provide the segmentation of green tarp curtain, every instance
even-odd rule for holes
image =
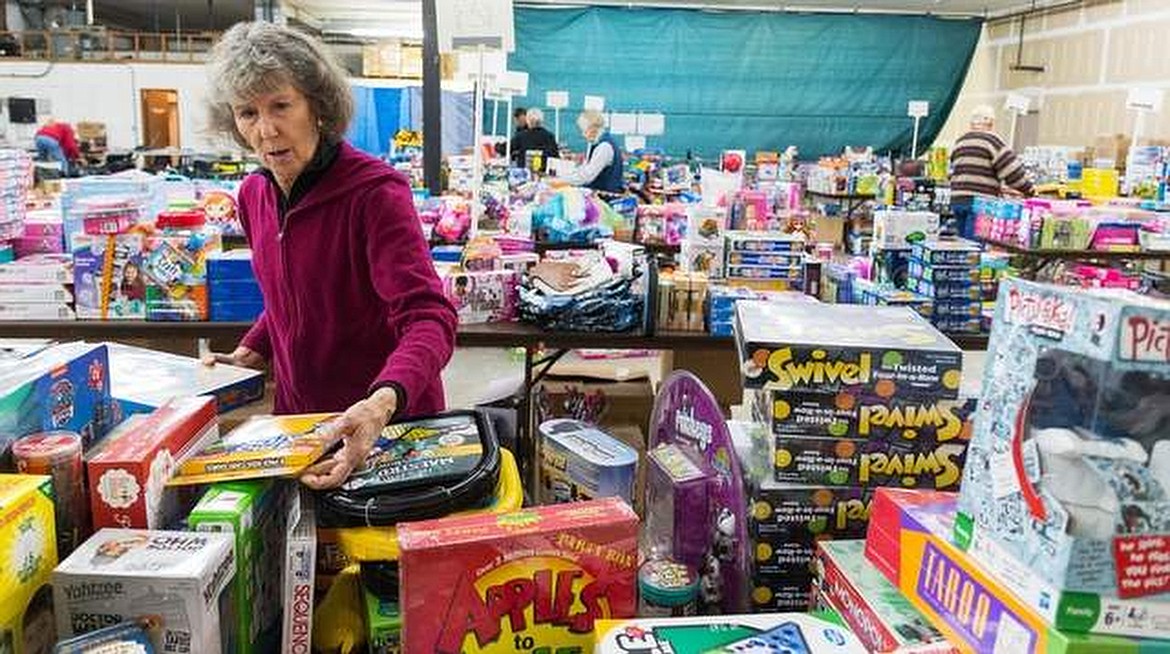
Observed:
[[[930,116],[921,123],[920,144],[929,144],[942,127],[963,82],[980,33],[980,20],[867,14],[809,14],[770,12],[712,12],[695,10],[615,7],[555,8],[516,7],[515,16],[517,50],[509,58],[509,68],[530,73],[528,95],[516,104],[544,107],[546,90],[569,90],[570,108],[561,112],[561,139],[577,151],[584,145],[574,122],[586,94],[604,96],[607,111],[665,113],[666,135],[648,138],[648,144],[679,156],[689,151],[702,158],[715,158],[722,149],[779,150],[795,143],[804,158],[840,152],[844,145],[873,146],[878,152],[909,150],[913,127],[906,108],[909,100],[929,100]],[[546,109],[546,122],[552,130],[553,113]]]

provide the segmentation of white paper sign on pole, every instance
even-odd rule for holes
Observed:
[[[522,97],[527,97],[529,76],[527,72],[505,70],[497,76],[496,83],[496,87],[499,93],[503,95]]]
[[[640,135],[649,136],[658,136],[665,133],[665,115],[660,113],[639,113],[637,116],[637,126],[636,133]]]
[[[1134,110],[1152,112],[1156,113],[1160,111],[1163,103],[1164,93],[1162,89],[1147,87],[1134,87],[1129,90],[1126,103],[1127,109]]]
[[[510,52],[515,50],[513,1],[509,0],[436,0],[437,38],[440,52],[449,53],[459,49],[473,48],[482,45],[489,48]]]
[[[910,101],[908,104],[908,116],[914,118],[922,118],[929,115],[929,101]]]
[[[603,112],[605,107],[605,98],[601,96],[585,95],[584,98],[584,110],[591,110]]]
[[[1006,110],[1022,115],[1029,113],[1031,106],[1031,98],[1027,95],[1012,93],[1007,96],[1004,106]]]
[[[489,89],[495,89],[494,81],[501,73],[506,72],[506,65],[507,57],[505,53],[496,51],[484,51],[483,56],[483,69],[485,81]],[[460,52],[457,59],[457,79],[464,82],[475,83],[479,74],[480,56],[478,52]]]
[[[546,94],[546,105],[551,108],[556,109],[563,109],[568,107],[569,103],[569,93],[566,91],[548,91]]]
[[[612,133],[617,134],[637,134],[637,115],[633,113],[625,113],[615,112],[610,115],[610,123],[609,128]]]
[[[624,140],[625,150],[628,152],[634,152],[640,150],[645,149],[646,145],[646,137],[637,135],[627,135]]]

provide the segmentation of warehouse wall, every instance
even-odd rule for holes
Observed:
[[[206,149],[215,146],[208,136],[202,133],[206,119],[203,105],[206,85],[205,68],[200,64],[109,64],[17,62],[0,64],[0,99],[11,96],[30,97],[48,101],[48,112],[59,119],[74,123],[81,121],[97,121],[106,123],[109,147],[132,148],[141,144],[140,127],[141,120],[140,89],[175,89],[179,97],[180,142],[183,147]],[[0,132],[10,143],[23,144],[31,140],[33,128],[9,124],[6,112],[0,115]]]
[[[1032,107],[1038,112],[1039,127],[1038,144],[1079,146],[1092,144],[1099,135],[1132,133],[1135,115],[1124,108],[1128,91],[1133,86],[1152,86],[1167,90],[1167,101],[1164,111],[1155,119],[1147,119],[1142,133],[1150,138],[1170,138],[1170,59],[1165,52],[1165,41],[1170,32],[1170,0],[1096,0],[1074,9],[1026,20],[1022,63],[1046,65],[1045,73],[1014,71],[1020,20],[997,23],[986,26],[955,108],[936,142],[949,147],[966,128],[971,109],[985,102],[1000,111],[1000,131],[1006,136],[1010,119],[1002,108],[1007,95],[1014,92],[1034,96]]]

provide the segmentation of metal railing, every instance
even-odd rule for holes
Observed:
[[[28,31],[0,31],[0,61],[11,59],[46,61],[128,61],[151,62],[202,62],[219,36],[220,32],[136,32],[109,30],[99,27],[62,30]]]

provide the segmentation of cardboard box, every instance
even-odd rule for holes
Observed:
[[[26,257],[12,263],[0,264],[0,284],[74,284],[73,265],[73,257],[69,254],[41,254]]]
[[[673,652],[687,654],[696,652],[727,653],[745,651],[788,652],[795,654],[864,654],[866,650],[853,634],[839,624],[818,616],[800,613],[769,615],[737,615],[670,618],[642,618],[630,620],[603,620],[599,625],[599,640],[593,651],[597,654],[613,654]]]
[[[41,431],[64,430],[77,432],[82,436],[84,446],[89,447],[101,440],[112,426],[109,362],[108,351],[105,346],[78,342],[54,346],[37,351],[0,370],[0,458],[7,457],[11,444],[18,437]]]
[[[316,516],[312,493],[306,488],[298,487],[290,491],[290,497],[285,544],[281,600],[284,608],[281,629],[281,652],[289,654],[311,654],[314,599],[315,595],[317,539]]]
[[[218,413],[224,413],[261,399],[264,393],[265,372],[222,364],[210,367],[193,358],[109,342],[108,346],[111,374],[111,391],[113,398],[121,404],[124,415],[151,412],[177,396],[208,395],[215,397]]]
[[[896,485],[903,487],[930,487],[941,490],[954,490],[958,488],[976,404],[975,400],[940,400],[886,399],[864,394],[761,391],[744,392],[755,417],[771,426],[773,447],[771,451],[775,480],[782,482],[856,486]]]
[[[938,214],[927,211],[912,211],[896,209],[878,209],[873,212],[873,247],[879,249],[910,249],[915,242],[938,240],[940,232],[940,220]]]
[[[823,541],[817,548],[817,589],[833,610],[837,611],[867,649],[876,654],[958,654],[958,648],[948,643],[941,633],[879,572],[865,560],[865,542],[861,540]]]
[[[128,620],[147,619],[158,626],[150,631],[156,651],[161,654],[218,654],[222,651],[220,637],[220,598],[236,571],[232,534],[115,529],[101,529],[57,567],[52,576],[58,636],[68,637]]]
[[[1137,654],[1170,652],[1170,641],[1132,639],[1112,636],[1093,636],[1064,634],[1050,627],[1041,617],[950,542],[956,510],[955,494],[880,488],[874,501],[873,525],[866,541],[866,558],[895,586],[953,643],[963,651],[982,652],[1008,652],[1023,654]]]
[[[405,651],[451,654],[579,647],[592,647],[595,622],[605,618],[632,618],[636,612],[637,516],[622,500],[610,499],[544,507],[497,515],[481,515],[399,525],[401,592]]]
[[[48,585],[57,560],[51,479],[46,476],[12,475],[0,475],[0,553],[6,563],[0,570],[0,649],[17,654],[48,652],[55,641],[56,632],[53,622],[52,592]]]
[[[973,525],[1056,588],[1131,599],[1168,593],[1170,578],[1137,559],[1170,557],[1170,477],[1164,464],[1166,429],[1162,418],[1170,390],[1170,304],[1127,292],[1075,289],[1010,279],[1001,283],[980,404],[962,486],[960,508]]]
[[[798,308],[761,302],[742,301],[736,304],[737,318],[736,341],[745,388],[830,392],[846,389],[870,391],[885,397],[928,394],[945,399],[956,399],[961,377],[961,350],[925,320],[908,308],[820,305]]]
[[[287,506],[285,489],[269,481],[253,481],[218,484],[210,487],[192,510],[187,519],[188,528],[197,532],[229,533],[234,537],[236,571],[228,590],[231,611],[221,619],[226,653],[246,654],[271,652],[276,648],[277,630],[283,605],[280,583],[282,569]]]
[[[135,426],[133,430],[112,443],[86,464],[94,528],[121,526],[128,528],[150,529],[167,524],[179,511],[175,494],[166,490],[165,486],[184,457],[199,450],[218,435],[214,398],[206,397],[172,400]]]

